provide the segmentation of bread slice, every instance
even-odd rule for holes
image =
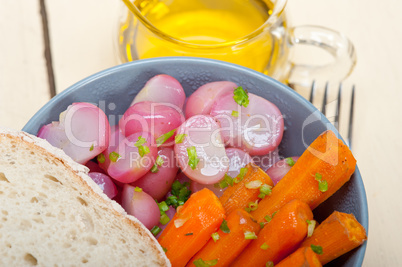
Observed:
[[[91,179],[87,174],[88,170],[85,166],[75,163],[61,150],[53,147],[46,141],[23,132],[18,132],[0,129],[0,266],[27,266],[31,265],[48,266],[171,266],[164,252],[150,232],[135,218],[126,214],[119,204],[109,199]]]

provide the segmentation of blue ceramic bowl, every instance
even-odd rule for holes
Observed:
[[[185,91],[188,96],[200,86],[208,82],[226,80],[234,82],[246,88],[251,92],[263,97],[276,104],[285,117],[285,124],[286,130],[279,150],[281,155],[288,156],[301,155],[308,144],[324,131],[329,129],[339,135],[337,131],[330,123],[314,106],[288,87],[258,72],[236,65],[219,61],[196,58],[177,57],[173,58],[157,58],[132,62],[114,67],[95,74],[75,84],[56,96],[35,114],[25,126],[23,130],[35,135],[42,126],[58,119],[59,114],[67,108],[72,102],[91,102],[99,105],[109,117],[111,124],[116,124],[118,115],[122,115],[129,106],[133,98],[149,79],[155,75],[163,73],[173,76],[182,84]],[[314,218],[320,222],[328,216],[335,210],[354,214],[359,222],[368,230],[368,209],[364,186],[358,168],[348,182],[338,192],[314,210]],[[367,243],[328,264],[328,266],[362,266]]]

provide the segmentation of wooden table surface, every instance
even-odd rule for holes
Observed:
[[[325,26],[339,31],[347,35],[353,42],[357,51],[358,61],[353,73],[344,83],[345,87],[356,85],[356,103],[353,147],[366,189],[369,207],[369,237],[364,266],[402,266],[402,260],[399,254],[402,250],[402,170],[399,165],[398,151],[402,151],[402,55],[401,51],[402,33],[402,0],[385,0],[381,2],[373,0],[360,1],[354,0],[289,0],[287,11],[293,25],[313,24]],[[32,115],[50,99],[50,85],[54,83],[57,92],[61,91],[84,77],[117,64],[114,47],[119,6],[119,0],[57,0],[53,1],[29,0],[0,0],[0,125],[20,130]],[[53,67],[54,81],[49,80],[49,72],[45,55],[45,42],[41,9],[41,2],[46,6],[49,32],[49,41]],[[306,51],[305,56],[314,58],[313,51]]]

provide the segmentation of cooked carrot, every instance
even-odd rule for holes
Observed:
[[[260,201],[256,210],[251,213],[255,219],[261,222],[265,216],[273,213],[286,203],[293,199],[299,199],[305,202],[313,209],[333,194],[344,184],[349,180],[355,169],[356,161],[348,147],[330,131],[326,131],[317,138],[306,150],[289,171],[276,185],[272,190],[271,194]]]
[[[312,220],[313,216],[312,211],[306,203],[296,199],[286,204],[275,214],[270,222],[268,222],[260,232],[257,239],[253,240],[243,251],[237,259],[233,262],[231,266],[264,266],[268,262],[277,263],[296,249],[307,235],[308,227],[307,220]]]
[[[317,254],[309,247],[302,247],[297,250],[284,259],[278,263],[275,267],[321,267],[322,265],[319,260]]]
[[[208,242],[191,260],[186,266],[195,266],[194,261],[201,259],[205,261],[217,260],[216,267],[221,266],[228,266],[253,239],[246,239],[245,236],[248,235],[252,236],[257,235],[260,230],[260,225],[253,219],[249,213],[241,209],[236,209],[227,216],[227,225],[230,232],[226,233],[220,229],[214,234],[218,239],[215,241],[211,238]]]
[[[335,211],[315,229],[311,237],[309,237],[302,243],[301,247],[320,246],[322,249],[322,254],[317,256],[323,265],[361,245],[367,238],[365,229],[356,219],[353,214],[348,214]]]
[[[211,190],[205,188],[193,194],[177,212],[158,239],[159,243],[165,250],[168,258],[175,267],[183,266],[207,243],[211,236],[219,227],[225,217],[224,210],[219,200]]]
[[[247,168],[247,172],[244,176],[238,183],[234,182],[233,185],[228,187],[220,198],[220,200],[227,214],[231,213],[234,210],[240,208],[242,209],[248,207],[249,203],[254,202],[257,200],[260,193],[259,187],[255,188],[248,188],[251,182],[256,181],[257,183],[266,184],[273,187],[273,182],[267,174],[257,166],[253,164],[249,164],[245,167]]]

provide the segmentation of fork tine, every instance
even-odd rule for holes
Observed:
[[[326,110],[327,98],[329,83],[327,82],[325,86],[324,96],[323,99],[321,111],[325,117],[326,113]]]
[[[335,121],[334,126],[335,126],[337,130],[339,130],[340,120],[339,122],[340,116],[341,103],[342,91],[342,83],[339,84],[338,94],[338,98],[336,110]]]
[[[352,90],[351,102],[350,109],[349,122],[348,135],[348,139],[349,147],[351,150],[352,146],[352,141],[353,123],[354,108],[355,90],[355,85],[353,85]]]
[[[314,96],[316,87],[315,81],[313,81],[312,84],[310,93],[309,102],[312,103],[313,103]]]

